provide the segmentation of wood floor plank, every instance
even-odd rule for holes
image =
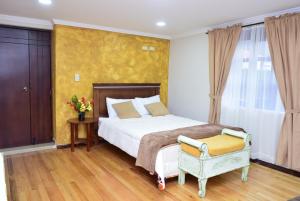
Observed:
[[[300,178],[295,177],[257,164],[252,164],[249,174],[249,180],[245,183],[241,181],[241,171],[239,170],[228,173],[209,179],[207,185],[207,196],[203,199],[198,198],[198,184],[197,179],[187,174],[186,184],[181,186],[177,184],[177,178],[167,179],[166,191],[159,191],[156,186],[155,177],[150,175],[142,169],[135,166],[135,159],[129,156],[117,148],[107,143],[102,143],[93,147],[90,152],[86,152],[85,147],[77,147],[73,153],[68,149],[64,149],[45,151],[9,156],[5,158],[6,176],[6,180],[8,183],[9,200],[18,201],[111,201],[119,200],[124,201],[192,201],[196,200],[211,201],[280,201],[284,201],[300,195]]]

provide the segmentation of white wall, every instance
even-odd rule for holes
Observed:
[[[184,38],[175,39],[171,41],[170,56],[169,79],[169,102],[168,104],[170,112],[177,115],[188,117],[193,119],[207,122],[209,109],[209,78],[208,55],[208,38],[207,34],[204,33],[193,36]]]
[[[5,201],[6,200],[7,200],[6,190],[5,177],[4,165],[3,156],[1,152],[0,155],[0,196],[1,200]]]

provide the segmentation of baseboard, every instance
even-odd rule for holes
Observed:
[[[0,153],[1,151],[3,155],[6,156],[17,154],[32,152],[45,150],[56,149],[56,146],[53,141],[52,143],[46,143],[33,145],[10,148],[2,149],[1,148]]]
[[[61,149],[70,148],[71,146],[71,144],[63,144],[61,145],[56,145],[57,149]],[[78,146],[86,146],[86,143],[77,143],[76,142],[75,147]]]
[[[71,146],[71,144],[58,144],[60,145],[56,145],[57,149],[61,149],[70,148]],[[86,146],[86,144],[85,139],[81,140],[84,142],[80,142],[80,141],[75,143],[75,147],[78,146]],[[96,144],[102,143],[105,143],[106,141],[102,138],[99,137],[97,142],[94,142],[94,146]]]
[[[257,159],[251,159],[251,162],[256,163],[269,168],[282,172],[298,177],[300,177],[300,172],[293,170],[280,166],[273,164]]]
[[[273,164],[275,164],[275,157],[270,156],[266,154],[258,152],[254,153],[251,153],[251,159],[258,159],[265,162]]]

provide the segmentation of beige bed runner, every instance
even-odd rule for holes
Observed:
[[[221,125],[213,124],[204,124],[206,125],[201,125],[189,127],[166,131],[152,133],[146,135],[142,137],[141,142],[139,146],[138,155],[136,161],[136,166],[140,166],[154,174],[155,168],[156,157],[160,149],[165,146],[177,143],[177,139],[179,135],[183,135],[194,139],[198,139],[210,137],[220,134],[223,128],[228,128],[236,130],[243,130],[240,128],[235,128]]]

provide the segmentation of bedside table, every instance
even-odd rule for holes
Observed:
[[[71,140],[71,151],[74,152],[75,142],[77,139],[78,141],[78,126],[82,124],[82,125],[86,127],[86,139],[87,151],[90,151],[90,149],[93,139],[92,133],[94,128],[95,123],[97,123],[97,119],[93,118],[85,118],[85,120],[83,121],[79,121],[78,118],[73,118],[66,121],[70,124]]]

